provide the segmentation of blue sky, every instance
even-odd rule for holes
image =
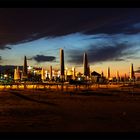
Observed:
[[[0,28],[1,32],[0,37],[0,51],[1,65],[23,65],[23,59],[25,54],[28,59],[28,64],[34,66],[39,66],[47,68],[51,65],[55,68],[59,69],[59,49],[63,47],[65,54],[65,66],[69,68],[75,66],[78,71],[82,71],[82,67],[83,53],[87,52],[89,64],[91,68],[91,71],[95,70],[99,72],[103,71],[106,74],[108,66],[110,67],[113,75],[115,75],[116,71],[119,70],[121,75],[129,74],[129,67],[132,62],[136,71],[139,72],[140,46],[140,9],[136,8],[125,8],[127,9],[119,8],[110,9],[106,8],[80,8],[71,9],[73,8],[65,9],[57,8],[43,9],[39,8],[31,9],[23,9],[14,9],[0,9],[0,18],[2,21],[0,24]],[[11,20],[13,18],[16,20]]]
[[[48,67],[49,69],[49,65],[53,65],[53,67],[58,68],[59,68],[59,48],[63,48],[65,52],[65,64],[69,69],[73,66],[77,67],[79,71],[80,70],[82,66],[82,62],[83,52],[87,52],[91,69],[96,70],[100,72],[103,70],[106,74],[106,70],[109,65],[113,71],[116,69],[116,64],[119,71],[126,71],[126,73],[129,73],[129,65],[133,62],[135,67],[139,67],[140,51],[140,46],[139,48],[140,40],[140,33],[130,35],[120,34],[111,35],[105,34],[86,35],[82,33],[75,33],[73,34],[65,35],[65,36],[50,38],[52,37],[47,37],[36,40],[29,42],[13,45],[12,46],[8,45],[13,49],[5,49],[1,51],[1,52],[3,59],[3,64],[21,65],[23,63],[23,59],[24,55],[26,55],[28,59],[32,59],[28,60],[28,64],[34,66],[42,66],[46,68]],[[52,61],[48,62],[38,62],[31,58],[37,55],[44,56],[52,56],[56,57],[56,59]],[[110,51],[112,47],[114,52],[110,52]],[[120,46],[120,48],[118,44],[122,44]]]

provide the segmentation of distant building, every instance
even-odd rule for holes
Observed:
[[[90,74],[90,69],[88,63],[87,53],[84,53],[83,62],[84,72],[84,76],[89,76]]]
[[[107,83],[107,80],[105,76],[104,78],[103,72],[100,74],[95,71],[94,70],[91,74],[91,79],[93,83],[96,83],[103,84]]]
[[[14,69],[14,80],[16,81],[20,80],[20,71],[18,65],[16,69]]]
[[[41,79],[42,81],[46,80],[45,73],[44,67],[43,69],[42,67],[41,74]]]
[[[76,77],[75,74],[75,68],[71,68],[73,69],[67,69],[67,81],[72,80],[73,79],[74,81]]]
[[[50,66],[50,77],[49,77],[51,81],[52,79],[52,66]]]
[[[117,71],[116,74],[116,80],[119,81],[120,81],[119,71]]]
[[[101,77],[104,77],[104,74],[102,70]]]
[[[75,67],[73,67],[72,69],[73,75],[72,73],[73,79],[74,81],[75,79]]]
[[[27,80],[28,79],[27,66],[27,60],[25,55],[24,58],[24,62],[22,74],[22,80]]]
[[[108,79],[110,79],[110,67],[108,67],[107,76]]]
[[[134,71],[133,64],[131,64],[130,69],[130,80],[135,80],[135,75]]]
[[[60,49],[60,74],[61,80],[64,80],[65,77],[64,72],[64,53],[63,49]]]
[[[94,70],[91,74],[91,80],[96,83],[100,81],[98,80],[103,76],[95,71]]]

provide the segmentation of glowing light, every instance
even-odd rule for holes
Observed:
[[[4,77],[7,78],[9,76],[6,74],[4,74]]]
[[[81,81],[81,78],[79,76],[78,81]]]
[[[29,65],[28,70],[31,70],[33,68],[30,66]]]

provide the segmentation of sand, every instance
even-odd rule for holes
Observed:
[[[134,91],[113,89],[107,89],[85,90],[74,92],[66,92],[50,90],[49,89],[43,90],[9,90],[0,90],[0,132],[140,132],[140,94],[138,89]]]

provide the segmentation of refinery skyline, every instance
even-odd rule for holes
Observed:
[[[24,56],[24,61],[23,65],[22,70],[20,70],[18,65],[15,69],[14,67],[14,74],[11,70],[3,73],[1,71],[0,76],[2,81],[5,80],[7,81],[10,80],[10,79],[15,81],[16,82],[22,81],[43,82],[47,81],[50,82],[67,82],[71,83],[73,81],[89,81],[95,83],[107,83],[107,81],[110,82],[132,82],[139,81],[140,77],[137,77],[135,74],[134,67],[133,69],[133,64],[131,64],[130,69],[130,73],[128,76],[125,72],[125,75],[121,76],[119,73],[119,71],[116,72],[116,76],[111,76],[110,67],[108,67],[107,76],[104,75],[103,70],[101,74],[95,71],[90,71],[90,67],[88,63],[88,60],[87,53],[84,53],[83,58],[83,73],[78,72],[75,71],[75,67],[74,67],[70,70],[66,67],[65,66],[64,51],[61,47],[59,56],[60,58],[60,70],[58,71],[54,70],[50,64],[50,66],[49,71],[45,69],[42,67],[38,69],[34,68],[35,67],[28,66],[26,56]]]
[[[49,77],[51,80],[54,75],[54,73],[58,73],[56,74],[55,75],[59,77],[59,75],[61,79],[65,79],[65,75],[67,78],[67,75],[72,75],[71,79],[75,79],[75,76],[79,73],[80,73],[85,77],[91,77],[91,73],[93,72],[97,72],[95,70],[91,70],[88,61],[88,56],[86,52],[83,55],[83,64],[82,71],[77,71],[75,67],[73,67],[69,68],[65,66],[64,51],[61,47],[60,50],[60,56],[59,54],[60,59],[59,64],[59,68],[57,69],[53,68],[51,64],[48,69],[48,67],[40,67],[39,69],[41,70],[40,75],[41,73],[41,79],[44,80],[48,77],[47,74],[49,74]],[[134,69],[133,63],[131,63],[129,71],[129,74],[125,73],[122,74],[124,75],[121,75],[119,70],[117,70],[115,75],[111,74],[110,67],[108,67],[107,72],[105,75],[103,71],[102,72],[98,72],[98,74],[100,74],[108,79],[112,79],[114,77],[118,79],[122,77],[129,77],[131,79],[139,78],[139,74],[138,76]],[[27,59],[25,55],[24,57],[24,62],[23,67],[21,71],[22,75],[21,76],[22,79],[27,79],[28,76],[27,76],[29,72],[35,68],[36,69],[34,66],[29,66],[27,63]],[[14,66],[15,70],[14,72],[17,78],[20,74],[19,67],[19,66]]]
[[[139,75],[140,69],[139,61],[140,59],[140,20],[139,16],[140,10],[139,8],[0,8],[0,19],[2,19],[0,23],[0,65],[16,65],[20,66],[24,64],[23,63],[24,56],[26,56],[28,61],[28,66],[42,67],[48,70],[51,64],[53,69],[60,69],[59,55],[59,51],[61,47],[65,53],[64,60],[65,58],[65,65],[68,69],[72,69],[74,66],[76,71],[83,72],[83,55],[86,51],[88,59],[88,63],[91,71],[96,71],[102,73],[107,76],[107,70],[110,66],[110,72],[111,76],[116,76],[117,70],[121,76],[129,75],[130,71],[130,66],[132,62],[137,75]]]
[[[6,67],[8,66],[9,67],[7,68],[12,70],[9,66],[11,66],[13,68],[19,69],[19,67],[22,67],[23,75],[25,74],[25,78],[27,74],[27,69],[26,71],[25,66],[27,67],[28,71],[33,68],[39,68],[43,69],[47,72],[51,71],[50,70],[50,69],[54,71],[60,72],[61,74],[59,75],[65,75],[64,73],[66,72],[63,72],[67,70],[69,76],[70,73],[71,75],[71,70],[72,72],[74,68],[75,73],[79,73],[79,72],[84,75],[90,75],[91,72],[95,71],[99,73],[104,75],[105,77],[109,79],[110,78],[119,76],[122,77],[128,76],[126,77],[132,77],[130,73],[134,72],[136,77],[139,77],[139,74],[135,71],[134,64],[132,63],[128,65],[127,70],[128,68],[128,74],[127,71],[123,71],[122,73],[119,69],[116,69],[114,72],[111,66],[106,67],[106,70],[104,71],[101,69],[97,70],[99,69],[93,68],[93,66],[88,63],[88,54],[85,52],[84,51],[83,57],[81,61],[83,61],[83,64],[82,62],[81,66],[79,70],[76,66],[69,66],[68,68],[66,63],[65,65],[65,57],[64,53],[65,51],[61,48],[59,49],[60,53],[59,58],[60,56],[59,60],[60,59],[58,63],[59,63],[56,68],[54,65],[53,67],[51,63],[46,65],[41,66],[37,65],[29,65],[29,61],[25,55],[24,58],[24,63],[23,61],[21,65],[1,65],[0,66],[4,66],[6,71]],[[61,56],[62,54],[62,56],[64,60],[62,60]],[[62,74],[61,72],[62,70]]]

